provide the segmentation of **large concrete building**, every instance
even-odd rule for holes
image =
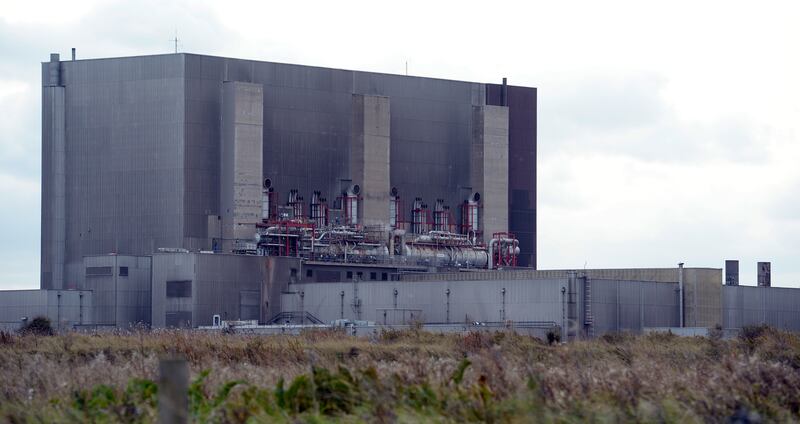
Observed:
[[[519,239],[519,265],[536,267],[536,89],[245,60],[180,53],[137,57],[62,61],[57,54],[42,65],[43,105],[42,135],[43,157],[41,287],[46,289],[83,288],[84,281],[83,256],[110,253],[147,256],[161,248],[183,248],[189,250],[230,250],[235,240],[252,239],[252,224],[259,218],[262,179],[269,179],[281,202],[292,189],[309,200],[315,192],[332,201],[352,186],[360,185],[361,222],[366,225],[387,221],[391,188],[404,203],[400,216],[408,215],[415,197],[432,205],[439,199],[460,219],[460,207],[475,191],[485,195],[480,205],[485,237],[510,230]]]
[[[726,284],[717,268],[536,270],[536,88],[360,72],[187,54],[137,57],[62,61],[57,54],[41,66],[43,87],[42,291],[0,292],[0,323],[12,327],[31,315],[47,315],[62,328],[199,327],[226,321],[305,324],[348,320],[393,325],[421,322],[433,325],[495,323],[499,326],[558,329],[569,340],[611,332],[683,327],[737,327],[762,323],[800,331],[800,290],[769,288],[769,277],[760,278],[762,287],[738,287],[738,262],[726,264]]]

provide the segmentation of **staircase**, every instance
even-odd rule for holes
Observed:
[[[267,321],[267,325],[284,324],[325,324],[324,322],[312,314],[306,311],[285,311],[277,314]]]

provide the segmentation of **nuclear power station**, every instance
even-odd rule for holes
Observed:
[[[727,261],[724,285],[721,268],[687,268],[583,270],[537,270],[536,213],[537,89],[500,83],[480,83],[334,69],[180,53],[163,55],[79,60],[61,60],[58,53],[42,64],[42,163],[41,290],[0,292],[1,321],[8,327],[36,314],[50,316],[61,328],[200,327],[235,322],[261,328],[355,322],[384,327],[416,323],[450,329],[480,326],[555,331],[569,340],[613,331],[722,326],[729,329],[759,322],[800,331],[800,290],[770,288],[770,263],[759,263],[758,287],[739,286],[738,262]]]

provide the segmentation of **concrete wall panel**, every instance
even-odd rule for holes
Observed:
[[[132,254],[149,254],[159,247],[182,246],[184,171],[183,151],[184,145],[183,55],[162,55],[157,56],[62,62],[65,114],[65,199],[64,203],[65,229],[65,285],[83,287],[83,256],[113,252]],[[43,156],[43,172],[46,180],[60,165],[50,156]],[[53,204],[47,200],[43,205],[43,216],[47,219]],[[48,243],[43,242],[43,258],[50,258]],[[46,273],[51,271],[43,269],[43,283],[47,282]],[[45,259],[42,266],[48,268],[49,259]],[[52,193],[42,194],[50,199]]]
[[[784,329],[795,331],[800,331],[800,289],[786,288],[774,288],[743,286],[723,286],[722,290],[723,304],[722,319],[724,328],[740,328],[744,326],[765,324]]]
[[[27,317],[29,321],[38,316],[44,316],[50,319],[53,328],[67,330],[76,325],[88,324],[92,323],[92,292],[83,290],[10,290],[8,291],[0,291],[0,329],[12,331],[21,327],[23,317]]]
[[[221,153],[220,212],[224,245],[223,250],[230,251],[233,247],[233,240],[252,240],[255,233],[255,223],[260,222],[261,216],[263,123],[263,89],[262,85],[236,82],[225,82],[223,86],[222,142]]]

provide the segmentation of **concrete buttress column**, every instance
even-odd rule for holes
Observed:
[[[243,240],[252,241],[255,233],[255,223],[259,222],[261,217],[262,160],[263,137],[263,85],[240,82],[223,82],[221,158],[220,210],[222,225],[223,250],[230,250],[233,246],[233,240]]]
[[[359,223],[366,226],[372,226],[379,225],[388,228],[389,222],[390,160],[390,101],[388,97],[353,94],[353,116],[350,147],[350,167],[353,184],[359,185],[361,189],[361,202],[359,206]]]
[[[65,193],[66,171],[66,131],[65,108],[65,88],[61,83],[59,55],[53,54],[49,63],[45,63],[43,67],[42,110],[42,209],[41,256],[41,271],[40,288],[45,289],[66,289],[64,280],[66,239],[66,200]]]
[[[480,193],[482,208],[479,218],[479,227],[483,232],[483,242],[487,243],[495,232],[508,232],[508,188],[509,184],[508,175],[509,152],[508,148],[509,132],[509,110],[507,106],[473,106],[472,124],[473,128],[470,155],[470,181],[473,191]]]

